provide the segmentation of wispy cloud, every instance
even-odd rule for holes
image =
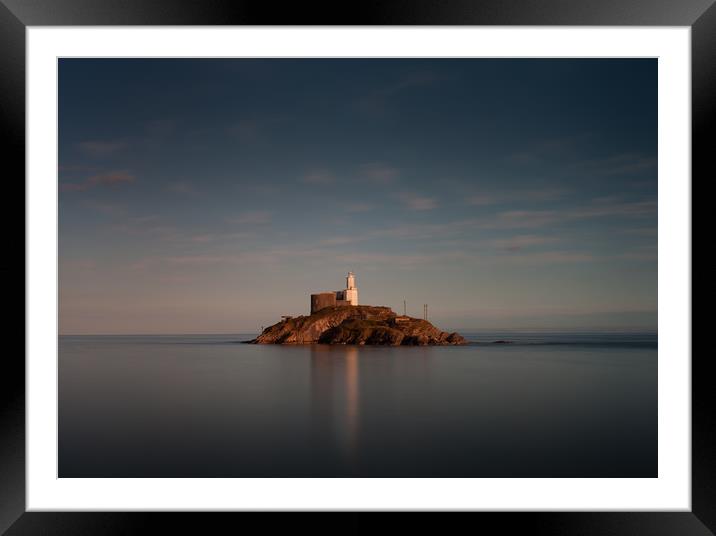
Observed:
[[[273,129],[285,122],[293,120],[291,115],[281,115],[277,116],[243,117],[231,123],[225,130],[230,136],[234,136],[239,141],[245,143],[252,143],[261,141],[269,138]]]
[[[389,101],[399,95],[406,91],[424,87],[431,85],[438,79],[434,73],[427,71],[408,73],[407,74],[365,94],[357,99],[356,104],[359,110],[364,113],[379,114],[384,113],[387,109]]]
[[[110,171],[93,175],[81,182],[65,182],[60,184],[60,191],[83,191],[104,185],[115,186],[123,184],[130,183],[135,181],[135,176],[127,171],[123,170]]]
[[[89,199],[82,202],[82,205],[94,212],[100,213],[107,216],[117,217],[118,216],[125,216],[128,212],[126,206],[121,204],[104,202],[91,199]]]
[[[512,210],[499,213],[494,220],[488,224],[488,228],[529,228],[540,227],[558,222],[567,218],[567,214],[552,210]]]
[[[641,245],[620,254],[616,255],[617,259],[631,260],[636,261],[658,261],[658,246],[654,245]]]
[[[352,244],[356,242],[361,240],[361,238],[353,235],[349,235],[345,236],[339,236],[331,237],[321,240],[317,243],[321,246],[332,246]]]
[[[135,176],[126,171],[120,170],[122,171],[113,171],[92,176],[87,180],[92,184],[114,184],[132,182],[135,180]]]
[[[529,265],[553,264],[589,262],[596,260],[592,253],[579,251],[546,251],[544,252],[528,252],[505,255],[498,258],[499,262],[505,262],[522,266]]]
[[[530,143],[521,150],[511,154],[508,159],[516,164],[532,166],[536,164],[549,162],[567,171],[575,173],[584,173],[607,176],[633,174],[655,169],[657,164],[657,157],[637,152],[625,152],[595,157],[584,157],[594,135],[588,132],[579,134],[568,137],[539,140]]]
[[[657,158],[653,157],[649,157],[636,153],[624,153],[602,158],[589,160],[574,164],[577,169],[608,176],[630,174],[656,169],[657,163]]]
[[[475,260],[473,256],[463,251],[444,251],[437,254],[384,253],[380,252],[362,252],[338,254],[333,257],[337,262],[350,266],[362,269],[373,269],[377,266],[381,266],[392,267],[397,266],[404,270],[409,269],[416,269],[422,266],[441,264],[445,262],[467,262]]]
[[[357,235],[357,239],[384,238],[396,238],[402,240],[407,240],[418,239],[416,240],[438,239],[443,240],[467,230],[474,231],[480,227],[481,220],[473,218],[437,223],[411,224],[401,224],[372,231],[364,235]]]
[[[530,165],[547,160],[560,160],[564,161],[567,156],[576,152],[578,147],[592,138],[592,134],[587,132],[567,136],[550,138],[535,140],[527,144],[520,150],[509,155],[509,160],[517,164]]]
[[[196,192],[196,191],[192,183],[188,181],[173,181],[168,184],[167,190],[173,193],[182,194],[191,194]]]
[[[421,240],[443,238],[447,237],[460,230],[474,224],[475,220],[466,221],[430,224],[404,224],[345,235],[335,236],[326,238],[320,241],[320,246],[336,246],[352,244],[377,240],[389,239],[410,240],[417,239]]]
[[[557,242],[559,239],[555,237],[535,235],[519,235],[507,238],[493,240],[490,244],[495,248],[508,251],[519,251],[528,248]]]
[[[177,234],[177,228],[173,225],[168,224],[162,220],[159,216],[153,215],[147,215],[145,216],[138,216],[126,217],[121,220],[114,223],[110,228],[114,231],[118,231],[136,236],[146,237],[150,236],[159,237],[163,240],[172,240]]]
[[[228,254],[214,253],[201,253],[163,257],[155,260],[170,265],[195,266],[203,266],[227,264],[236,265],[256,264],[263,265],[278,265],[284,263],[288,260],[294,262],[299,259],[314,259],[327,252],[325,250],[289,245],[278,245],[260,249],[244,249],[237,253]]]
[[[345,209],[348,212],[355,213],[359,213],[371,211],[374,209],[374,206],[369,204],[363,203],[354,203],[346,206]]]
[[[544,188],[540,189],[530,189],[513,192],[512,199],[520,201],[534,202],[555,201],[563,198],[569,194],[569,190],[562,188]]]
[[[92,157],[104,157],[112,155],[123,149],[126,145],[126,143],[122,141],[111,141],[89,140],[77,144],[79,149],[86,154]]]
[[[186,241],[194,243],[207,243],[215,241],[217,239],[217,235],[212,233],[206,233],[200,234],[190,235],[186,237]]]
[[[272,215],[271,211],[259,210],[247,211],[242,213],[235,217],[228,219],[229,223],[240,225],[258,225],[267,224],[272,221]]]
[[[569,194],[569,190],[561,188],[546,188],[542,189],[526,189],[522,190],[482,193],[468,196],[465,200],[466,204],[472,206],[485,206],[498,204],[521,203],[530,203],[551,201],[555,201],[563,198]]]
[[[373,182],[381,184],[389,184],[394,182],[400,177],[400,169],[381,163],[371,163],[363,166],[362,169],[362,173],[365,177]]]
[[[495,230],[526,230],[548,228],[553,225],[589,219],[610,218],[634,218],[634,222],[642,222],[641,218],[655,214],[656,202],[646,201],[606,203],[599,201],[569,210],[520,210],[504,211],[499,214],[432,223],[406,223],[326,238],[320,244],[324,246],[341,246],[355,243],[396,239],[404,242],[414,240],[450,243],[458,247],[477,244],[485,232],[491,233]],[[486,237],[484,244],[488,249],[515,252],[534,247],[558,243],[562,238],[556,236],[523,232],[514,236],[502,238]],[[433,202],[414,202],[413,207],[433,207]]]
[[[231,262],[237,259],[235,256],[216,255],[186,255],[184,256],[176,256],[168,257],[164,260],[171,264],[190,265],[204,265]]]
[[[643,237],[656,238],[658,235],[658,231],[657,227],[640,227],[636,228],[632,228],[622,229],[621,232],[628,235]]]
[[[398,199],[408,208],[415,211],[421,211],[432,210],[437,207],[437,202],[434,198],[423,196],[409,192],[402,192],[397,195]]]
[[[608,203],[597,201],[591,204],[567,210],[515,210],[502,212],[496,216],[492,222],[486,224],[486,228],[533,228],[579,220],[610,217],[641,217],[656,214],[656,201],[646,200],[635,202],[613,202]]]
[[[98,170],[98,167],[84,164],[58,164],[58,172],[67,173],[88,173],[93,172]]]
[[[494,204],[498,202],[499,198],[493,195],[485,194],[479,194],[470,196],[465,199],[466,204],[473,206],[485,206]]]
[[[335,176],[330,172],[326,170],[316,170],[309,172],[301,178],[301,182],[308,184],[315,185],[327,185],[331,184],[335,182]]]
[[[335,260],[353,267],[382,265],[393,266],[398,266],[402,269],[408,269],[437,261],[437,257],[433,255],[409,254],[371,253],[347,253],[335,255]],[[446,259],[442,258],[443,262]]]

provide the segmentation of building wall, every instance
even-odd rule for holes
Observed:
[[[323,293],[315,294],[311,294],[310,300],[311,308],[311,315],[318,311],[324,308],[329,307],[336,306],[336,293],[332,292],[325,292]]]
[[[357,288],[351,288],[353,289],[348,289],[344,290],[345,300],[350,303],[350,305],[358,305],[358,292]]]

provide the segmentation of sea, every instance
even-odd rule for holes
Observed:
[[[467,346],[393,347],[310,345],[291,346],[244,344],[257,334],[122,336],[60,336],[58,356],[58,477],[78,477],[264,477],[454,477],[657,477],[657,333],[651,332],[461,331],[470,342]]]

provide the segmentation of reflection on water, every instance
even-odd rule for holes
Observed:
[[[359,374],[358,351],[356,347],[348,347],[346,353],[346,372],[345,376],[346,388],[346,415],[345,419],[347,432],[346,435],[347,451],[351,455],[355,454],[358,430],[359,406]]]
[[[583,343],[401,348],[336,346],[265,346],[234,344],[235,337],[61,337],[59,351],[59,477],[617,477],[655,477],[657,473],[657,351],[655,342],[607,341]]]
[[[325,447],[326,442],[335,442],[349,465],[354,462],[358,439],[360,390],[359,383],[359,353],[357,348],[348,346],[335,347],[320,345],[315,345],[310,348],[311,372],[311,394],[312,422],[314,426],[313,440]]]

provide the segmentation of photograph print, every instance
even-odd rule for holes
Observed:
[[[59,220],[58,469],[60,478],[261,477],[410,478],[657,478],[657,458],[657,59],[376,58],[58,59],[58,216]]]

